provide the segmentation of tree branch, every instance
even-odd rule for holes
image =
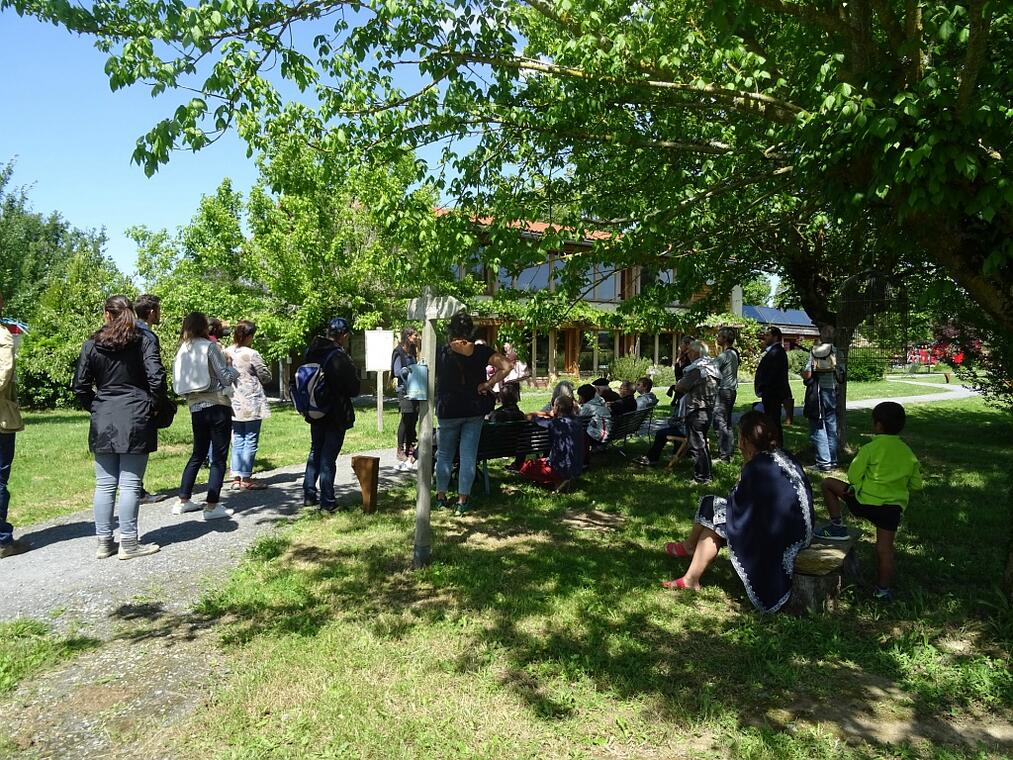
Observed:
[[[510,68],[567,77],[589,82],[598,81],[622,86],[654,88],[663,91],[684,93],[724,101],[732,109],[782,123],[791,121],[796,114],[804,113],[805,109],[787,101],[766,94],[729,89],[713,85],[699,85],[647,79],[623,79],[602,75],[589,74],[581,69],[522,57],[510,58],[487,57],[468,52],[460,52],[443,49],[442,53],[450,58],[484,64],[495,67]]]
[[[852,31],[848,24],[841,18],[814,8],[810,5],[798,4],[781,0],[753,0],[756,4],[772,12],[784,15],[793,16],[809,23],[817,26],[832,35],[837,35],[851,39]]]

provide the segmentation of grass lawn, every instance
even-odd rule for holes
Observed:
[[[410,489],[385,495],[378,515],[348,513],[325,519],[309,516],[255,546],[229,582],[205,599],[198,612],[216,619],[223,652],[232,660],[231,675],[166,740],[172,752],[195,757],[263,758],[647,757],[824,758],[996,757],[1000,752],[959,745],[983,726],[1013,710],[1013,610],[998,592],[1009,525],[1008,477],[1013,465],[1013,422],[976,399],[912,407],[905,436],[921,459],[927,487],[914,497],[898,537],[898,603],[882,607],[869,598],[874,560],[867,542],[860,550],[865,581],[848,589],[837,613],[799,618],[755,615],[727,559],[718,558],[697,594],[665,592],[658,581],[679,575],[685,563],[664,556],[663,542],[687,534],[701,489],[687,484],[688,463],[674,476],[657,469],[632,469],[617,456],[596,464],[578,492],[553,497],[498,470],[492,497],[477,496],[477,513],[461,518],[435,513],[435,565],[419,573],[407,570],[414,516]],[[851,444],[867,439],[871,414],[850,413]],[[736,479],[737,467],[724,466],[710,491],[725,492]],[[804,433],[798,428],[786,430],[790,449],[804,449]],[[608,513],[589,524],[579,518],[591,510]]]
[[[95,640],[83,637],[54,635],[47,624],[38,620],[20,619],[7,622],[0,622],[0,696],[10,691],[23,679],[28,678],[45,668],[50,667],[79,653],[95,647],[100,643]]]
[[[90,508],[94,489],[94,461],[88,450],[88,415],[83,411],[61,411],[26,413],[26,430],[17,436],[17,449],[10,486],[12,494],[11,521],[19,527]],[[305,461],[309,446],[309,429],[304,420],[289,407],[275,407],[270,417],[264,421],[255,470],[258,472]],[[177,489],[185,463],[190,456],[192,437],[189,413],[181,406],[171,428],[159,432],[159,450],[150,457],[145,479],[145,487],[152,492]],[[377,433],[375,408],[359,409],[356,426],[347,435],[343,451],[348,452],[395,446],[399,417],[396,406],[384,410],[384,433]],[[206,482],[207,471],[203,470],[197,483]]]
[[[87,447],[88,415],[81,411],[26,412],[26,430],[18,435],[16,458],[10,485],[12,494],[11,517],[16,526],[23,527],[90,507],[94,486],[94,464]],[[264,422],[256,466],[257,472],[304,462],[308,447],[308,429],[304,421],[288,405],[274,409],[271,417]],[[171,428],[159,433],[159,450],[150,458],[144,484],[151,493],[176,489],[184,466],[189,456],[192,437],[188,411],[181,407]],[[359,408],[356,425],[348,434],[343,449],[345,453],[395,446],[399,416],[395,405],[388,405],[384,413],[384,432],[376,432],[375,408]],[[933,389],[883,381],[848,386],[851,398],[860,399],[933,393]],[[539,408],[551,398],[549,391],[526,391],[521,408],[532,410]],[[739,407],[743,412],[753,400],[751,385],[747,384],[740,388]],[[792,385],[797,405],[801,405],[804,394],[800,383]],[[662,413],[667,415],[667,401],[661,388]]]

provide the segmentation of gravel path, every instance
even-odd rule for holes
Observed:
[[[140,507],[139,524],[142,541],[160,544],[160,553],[128,561],[96,560],[93,515],[88,510],[51,522],[18,530],[19,536],[33,545],[32,552],[4,559],[0,579],[0,621],[25,616],[39,618],[56,617],[56,627],[102,638],[122,620],[121,611],[149,600],[163,601],[167,613],[184,614],[199,596],[202,590],[233,568],[251,543],[279,524],[287,523],[302,510],[302,474],[304,467],[300,464],[260,474],[259,478],[270,486],[267,490],[247,492],[223,491],[223,503],[236,511],[232,519],[205,522],[200,512],[176,516],[170,513],[176,498]],[[335,488],[340,503],[357,504],[361,493],[350,464],[351,454],[339,456]],[[395,470],[396,460],[392,449],[354,454],[381,457],[380,490],[410,476]]]
[[[168,612],[183,614],[206,587],[235,566],[250,543],[280,523],[288,523],[302,508],[301,463],[259,475],[271,488],[257,492],[223,492],[226,505],[236,510],[233,519],[204,522],[199,512],[175,517],[170,513],[174,498],[142,507],[139,519],[142,541],[160,544],[161,553],[130,561],[96,560],[92,512],[85,511],[51,522],[19,530],[19,535],[34,545],[31,553],[4,559],[0,581],[0,621],[25,616],[40,618],[57,614],[57,628],[73,627],[101,637],[118,608],[152,599],[167,600]],[[359,487],[350,465],[350,455],[339,456],[336,489],[340,501],[353,504],[359,499]],[[976,392],[956,385],[944,386],[945,392],[890,398],[903,404],[930,403],[972,397]],[[358,453],[381,457],[381,489],[408,476],[395,470],[396,460],[392,449]],[[880,399],[849,402],[848,409],[872,408]],[[940,385],[907,380],[896,380],[903,383],[940,389]]]

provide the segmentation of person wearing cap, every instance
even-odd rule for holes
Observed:
[[[619,400],[620,396],[617,392],[613,391],[610,387],[608,379],[604,377],[599,377],[591,383],[604,403],[610,404]]]
[[[331,403],[325,416],[318,420],[310,420],[311,442],[303,483],[304,506],[316,506],[327,512],[335,512],[337,508],[334,486],[337,459],[347,430],[353,426],[355,416],[352,399],[360,393],[360,380],[358,371],[347,352],[351,331],[350,321],[342,317],[336,317],[329,321],[325,335],[315,337],[305,352],[304,363],[317,363],[323,368],[324,380]]]

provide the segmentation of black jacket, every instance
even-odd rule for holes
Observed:
[[[327,416],[322,420],[340,429],[347,430],[354,425],[355,414],[352,399],[360,394],[360,381],[357,369],[344,349],[340,348],[331,340],[317,336],[307,349],[304,356],[304,363],[314,362],[323,365],[327,390],[333,400]]]
[[[613,417],[637,410],[636,400],[634,396],[628,396],[626,397],[620,396],[614,401],[608,404]]]
[[[90,412],[89,448],[93,453],[140,454],[151,453],[157,449],[157,429],[154,414],[156,407],[166,401],[166,377],[156,341],[150,331],[138,330],[138,340],[123,350],[114,350],[98,345],[91,338],[84,343],[77,363],[72,389],[82,407]]]
[[[784,401],[791,396],[791,392],[788,379],[788,372],[789,366],[786,352],[781,344],[776,343],[763,354],[756,371],[754,379],[754,389],[757,397]]]

